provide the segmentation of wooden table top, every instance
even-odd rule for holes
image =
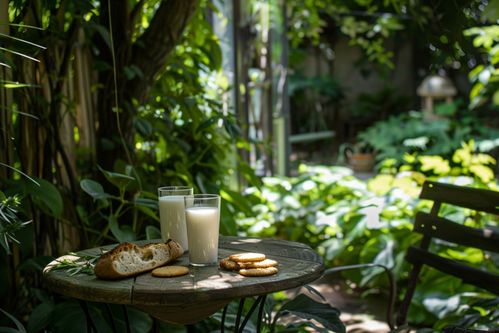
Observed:
[[[300,243],[280,240],[221,236],[219,243],[219,259],[224,258],[232,254],[242,252],[258,252],[265,253],[267,257],[279,261],[279,273],[265,277],[245,277],[235,272],[222,270],[217,267],[189,267],[189,274],[172,278],[158,278],[146,273],[134,277],[116,281],[109,281],[98,279],[94,275],[82,274],[70,276],[63,270],[49,270],[44,273],[43,280],[46,287],[55,292],[75,298],[87,301],[132,305],[149,313],[154,316],[163,320],[182,324],[195,322],[209,315],[235,299],[243,297],[262,295],[301,286],[320,278],[324,270],[322,258],[308,246]],[[112,245],[77,252],[81,255],[93,255],[101,253],[101,249],[108,250],[116,245]],[[184,254],[175,264],[188,266],[188,254]],[[156,241],[140,241],[136,244],[150,243]]]

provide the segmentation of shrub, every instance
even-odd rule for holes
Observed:
[[[278,237],[307,243],[324,255],[327,266],[374,262],[391,267],[398,281],[406,281],[409,267],[404,261],[404,255],[407,248],[420,240],[411,231],[415,213],[420,210],[428,210],[430,202],[417,199],[422,185],[428,179],[470,186],[498,189],[490,166],[496,162],[488,155],[473,153],[473,141],[453,152],[451,161],[439,156],[421,155],[412,155],[413,161],[398,168],[385,161],[384,172],[365,182],[354,177],[349,169],[338,167],[317,167],[301,165],[298,176],[290,178],[265,178],[261,190],[252,187],[247,192],[254,204],[253,216],[241,215],[238,222],[243,231],[250,235]],[[420,285],[414,298],[414,303],[409,314],[409,321],[417,323],[429,323],[454,313],[463,312],[464,303],[459,302],[472,296],[485,296],[456,279],[428,269],[423,271]],[[382,291],[386,283],[380,269],[346,272],[343,276],[359,287],[375,291]],[[493,258],[484,256],[480,250],[469,250],[465,253],[457,248],[447,256],[467,260],[478,266],[494,269]],[[469,210],[448,208],[443,210],[444,216],[473,225],[481,225],[485,219],[469,219]],[[435,251],[444,251],[437,245]]]

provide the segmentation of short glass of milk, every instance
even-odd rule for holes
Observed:
[[[220,214],[220,207],[221,199],[219,195],[213,194],[195,194],[194,196],[185,196],[185,212],[187,229],[189,252],[189,260],[191,265],[196,266],[207,266],[216,265],[218,261],[218,246],[219,236]]]
[[[164,241],[171,239],[180,244],[184,251],[188,251],[188,243],[185,216],[185,196],[192,196],[194,188],[185,186],[166,186],[158,188],[159,209],[160,217],[161,236]]]

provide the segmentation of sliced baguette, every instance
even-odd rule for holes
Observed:
[[[183,255],[183,248],[176,242],[169,239],[166,243],[155,243],[142,246],[126,242],[119,245],[101,256],[96,263],[94,270],[96,276],[102,279],[110,279],[114,280],[133,276],[148,271],[172,261]]]

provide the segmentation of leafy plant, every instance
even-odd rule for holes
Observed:
[[[361,118],[384,119],[390,116],[402,113],[407,109],[409,102],[409,98],[406,96],[400,95],[393,86],[388,85],[373,93],[362,93],[357,97],[352,105],[350,105],[348,114],[350,117]]]
[[[387,173],[378,175],[366,182],[356,179],[348,169],[337,167],[324,167],[300,166],[298,176],[290,178],[263,178],[264,186],[260,189],[248,189],[247,196],[253,203],[253,215],[240,215],[238,224],[249,235],[282,238],[304,242],[319,250],[328,265],[335,266],[364,263],[376,263],[390,267],[401,285],[406,281],[409,267],[404,261],[404,255],[407,248],[420,240],[411,233],[415,213],[420,210],[429,210],[429,203],[418,199],[420,187],[426,179],[430,179],[488,188],[497,189],[497,184],[493,176],[491,156],[474,153],[473,143],[463,145],[451,155],[453,168],[441,167],[452,162],[440,156],[420,155],[415,163],[384,169]],[[456,279],[428,269],[423,272],[409,317],[410,322],[422,324],[435,322],[437,318],[449,317],[465,305],[460,297],[451,298],[474,290]],[[386,282],[381,270],[372,269],[360,271],[343,272],[344,277],[361,289],[369,293],[383,292],[386,288]],[[448,256],[466,260],[477,266],[497,271],[492,258],[486,257],[478,251],[461,254],[456,247],[456,251],[446,252]],[[467,210],[447,208],[443,214],[457,221],[466,221],[471,225],[482,226],[485,222],[498,225],[499,221],[482,216],[470,219]],[[441,247],[436,246],[436,252],[445,250]],[[483,293],[484,298],[491,296]]]
[[[291,300],[284,303],[275,314],[270,327],[270,332],[279,331],[283,330],[287,331],[291,329],[303,331],[307,329],[312,329],[317,332],[331,332],[345,333],[345,327],[339,318],[340,312],[326,303],[321,303],[314,300],[308,296],[303,294],[300,294]],[[307,321],[302,321],[294,319],[286,325],[278,324],[278,320],[290,315],[306,320]],[[322,327],[315,324],[315,322],[319,323]]]
[[[267,297],[265,303],[263,317],[260,325],[263,332],[273,333],[274,332],[307,332],[312,329],[315,332],[330,332],[345,333],[345,327],[339,317],[341,312],[324,301],[322,295],[314,289],[311,293],[322,299],[318,301],[305,294],[299,294],[295,297],[290,299],[281,292],[273,294]],[[233,303],[230,304],[226,313],[225,328],[229,330],[234,329],[237,310],[237,306]],[[222,315],[220,311],[210,320],[213,324],[212,330],[216,330],[220,326]],[[256,330],[257,324],[254,314],[246,324],[246,330],[252,331]],[[244,311],[248,311],[251,305],[246,302]]]
[[[3,248],[7,254],[11,254],[11,251],[9,243],[13,242],[19,244],[19,242],[16,238],[16,233],[25,226],[32,221],[22,221],[18,214],[18,207],[20,204],[20,199],[17,195],[6,197],[4,193],[0,191],[0,244]]]
[[[26,330],[24,326],[13,316],[4,310],[0,308],[0,311],[12,321],[15,325],[17,329],[14,329],[10,327],[0,327],[0,331],[14,333],[26,333]]]
[[[499,134],[498,130],[486,126],[474,113],[465,111],[459,112],[455,108],[454,111],[459,121],[448,119],[439,119],[425,122],[421,112],[412,112],[391,117],[384,121],[379,121],[358,135],[359,139],[372,145],[377,152],[377,161],[388,159],[394,160],[398,166],[403,164],[404,155],[415,153],[441,156],[445,159],[450,158],[455,150],[459,148],[462,142],[472,139],[479,141],[496,138]]]
[[[475,27],[468,29],[463,32],[465,36],[473,37],[473,45],[484,53],[485,57],[485,63],[476,65],[469,73],[469,79],[473,82],[473,86],[470,92],[470,108],[477,108],[484,105],[488,102],[497,109],[499,105],[499,95],[498,91],[499,83],[499,74],[496,69],[499,59],[499,25],[488,25],[490,26]]]
[[[131,176],[131,168],[127,168],[128,174],[107,171],[100,169],[107,180],[118,192],[114,194],[106,192],[101,184],[91,179],[83,179],[80,183],[82,189],[93,198],[95,205],[91,211],[85,211],[82,206],[78,212],[85,224],[90,228],[98,230],[102,230],[97,236],[94,244],[99,244],[105,239],[111,238],[119,242],[131,241],[137,239],[145,232],[147,239],[155,238],[159,238],[160,233],[157,226],[149,225],[144,225],[148,220],[158,222],[157,211],[157,198],[156,194],[143,191],[137,192],[133,185],[137,186],[135,178]]]
[[[360,140],[358,142],[354,143],[344,143],[340,145],[339,150],[338,160],[339,162],[343,162],[347,157],[348,160],[348,155],[357,154],[374,154],[376,153],[375,149],[368,141]]]
[[[343,87],[331,76],[306,76],[302,74],[295,74],[290,76],[288,88],[293,112],[292,122],[293,134],[328,130],[334,121],[334,114],[337,110],[344,97]]]

